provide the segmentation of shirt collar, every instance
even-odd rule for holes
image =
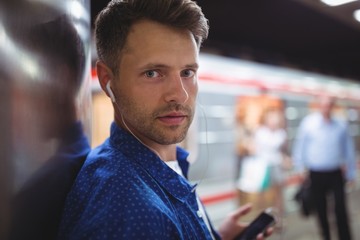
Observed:
[[[114,148],[120,151],[130,159],[140,166],[159,184],[169,193],[174,197],[183,202],[184,202],[194,188],[185,178],[179,175],[163,162],[159,157],[130,134],[123,129],[119,127],[113,122],[111,128],[110,142]],[[189,165],[186,159],[187,159],[188,153],[184,149],[177,147],[176,151],[177,159],[184,175],[186,178]]]

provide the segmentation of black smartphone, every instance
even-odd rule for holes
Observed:
[[[272,208],[269,208],[265,210],[250,223],[249,226],[244,229],[239,235],[234,238],[234,240],[251,240],[256,239],[256,238],[259,233],[263,233],[270,227],[276,224],[276,220],[272,212]]]

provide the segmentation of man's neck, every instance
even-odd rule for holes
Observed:
[[[166,161],[171,161],[176,159],[176,144],[171,144],[173,145],[161,145],[160,149],[159,147],[158,153],[160,154],[160,157],[163,161],[168,162]]]

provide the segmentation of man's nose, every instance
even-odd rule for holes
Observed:
[[[184,103],[188,100],[189,96],[188,92],[185,85],[184,86],[184,81],[187,81],[181,78],[183,77],[176,75],[178,76],[174,76],[169,79],[168,84],[166,95],[166,101],[169,102]]]

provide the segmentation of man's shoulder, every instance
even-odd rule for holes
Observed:
[[[106,143],[105,143],[91,150],[78,174],[70,194],[82,195],[84,196],[95,195],[99,195],[102,189],[108,189],[112,188],[116,185],[124,188],[128,188],[129,182],[133,182],[132,179],[136,178],[138,171],[137,167],[129,157],[117,149],[113,148]]]
[[[106,146],[100,146],[92,150],[78,176],[72,190],[68,196],[65,210],[62,234],[67,234],[66,231],[70,231],[73,234],[80,234],[88,228],[92,228],[97,229],[97,226],[107,225],[110,218],[113,222],[114,226],[118,227],[124,224],[121,219],[130,219],[141,210],[143,214],[152,215],[155,207],[159,204],[159,198],[154,190],[157,185],[134,161],[116,149],[110,148]],[[118,216],[120,221],[114,221],[114,216]]]
[[[101,216],[97,209],[101,204],[105,204],[100,208],[108,210],[121,202],[126,202],[126,197],[135,182],[134,180],[138,174],[136,166],[132,165],[130,160],[123,154],[119,151],[107,146],[107,144],[103,144],[91,151],[87,157],[83,166],[80,171],[70,192],[67,197],[66,209],[66,213],[70,219],[76,219],[79,212]],[[93,208],[88,208],[88,206],[93,206]]]
[[[114,167],[128,167],[132,162],[130,158],[125,154],[121,150],[121,148],[115,148],[110,144],[108,140],[102,144],[95,148],[91,150],[87,157],[85,161],[84,168],[95,167],[108,167],[114,169]]]

